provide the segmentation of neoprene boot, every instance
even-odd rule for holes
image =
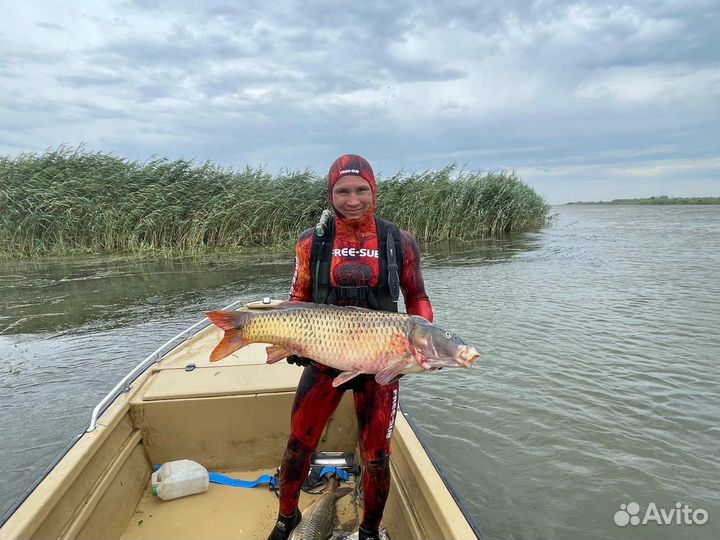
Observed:
[[[358,540],[379,540],[380,537],[378,529],[371,531],[365,529],[361,526],[358,532]]]
[[[299,508],[292,516],[286,516],[282,514],[279,514],[275,525],[267,540],[287,540],[289,537],[292,531],[300,522],[302,518]]]

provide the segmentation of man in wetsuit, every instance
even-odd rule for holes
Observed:
[[[325,303],[346,306],[356,306],[397,312],[398,283],[402,290],[407,312],[433,321],[432,308],[425,292],[418,247],[413,237],[393,224],[375,217],[376,184],[372,168],[362,156],[348,154],[340,157],[331,166],[328,176],[328,198],[337,215],[328,222],[327,233],[320,238],[312,228],[301,235],[296,245],[296,256],[290,301]],[[281,465],[279,517],[268,540],[285,540],[302,517],[298,508],[300,490],[309,472],[311,459],[327,421],[338,405],[345,390],[352,389],[359,430],[361,455],[365,470],[363,477],[364,512],[359,531],[359,540],[376,539],[388,494],[390,481],[389,458],[391,450],[390,445],[398,402],[399,380],[386,385],[377,384],[372,375],[361,375],[336,388],[332,388],[332,381],[339,371],[306,359],[291,357],[287,361],[306,366],[298,386],[291,416],[291,432]]]

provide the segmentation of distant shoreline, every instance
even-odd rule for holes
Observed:
[[[662,196],[655,196],[647,198],[631,199],[616,199],[609,201],[602,201],[582,202],[580,201],[564,203],[568,205],[720,205],[720,197],[669,197],[664,195]]]

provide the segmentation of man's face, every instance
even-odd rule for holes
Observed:
[[[367,213],[373,204],[373,195],[369,183],[362,177],[354,175],[348,175],[340,178],[334,185],[332,191],[332,201],[334,208],[346,218],[352,220],[358,219]]]

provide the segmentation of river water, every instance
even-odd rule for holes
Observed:
[[[432,246],[424,249],[424,274],[438,324],[454,331],[481,351],[481,360],[473,369],[404,378],[401,387],[401,405],[416,423],[466,508],[488,538],[720,538],[720,279],[720,206],[559,206],[554,225],[540,232],[468,244]],[[119,379],[160,344],[199,319],[203,311],[239,300],[286,296],[293,264],[289,253],[257,256],[211,256],[200,259],[146,260],[106,257],[0,262],[0,512],[5,511],[68,441],[85,427],[93,407]],[[661,524],[662,514],[688,505],[687,519],[706,522]],[[625,510],[638,511],[639,525],[617,526],[631,517]]]

